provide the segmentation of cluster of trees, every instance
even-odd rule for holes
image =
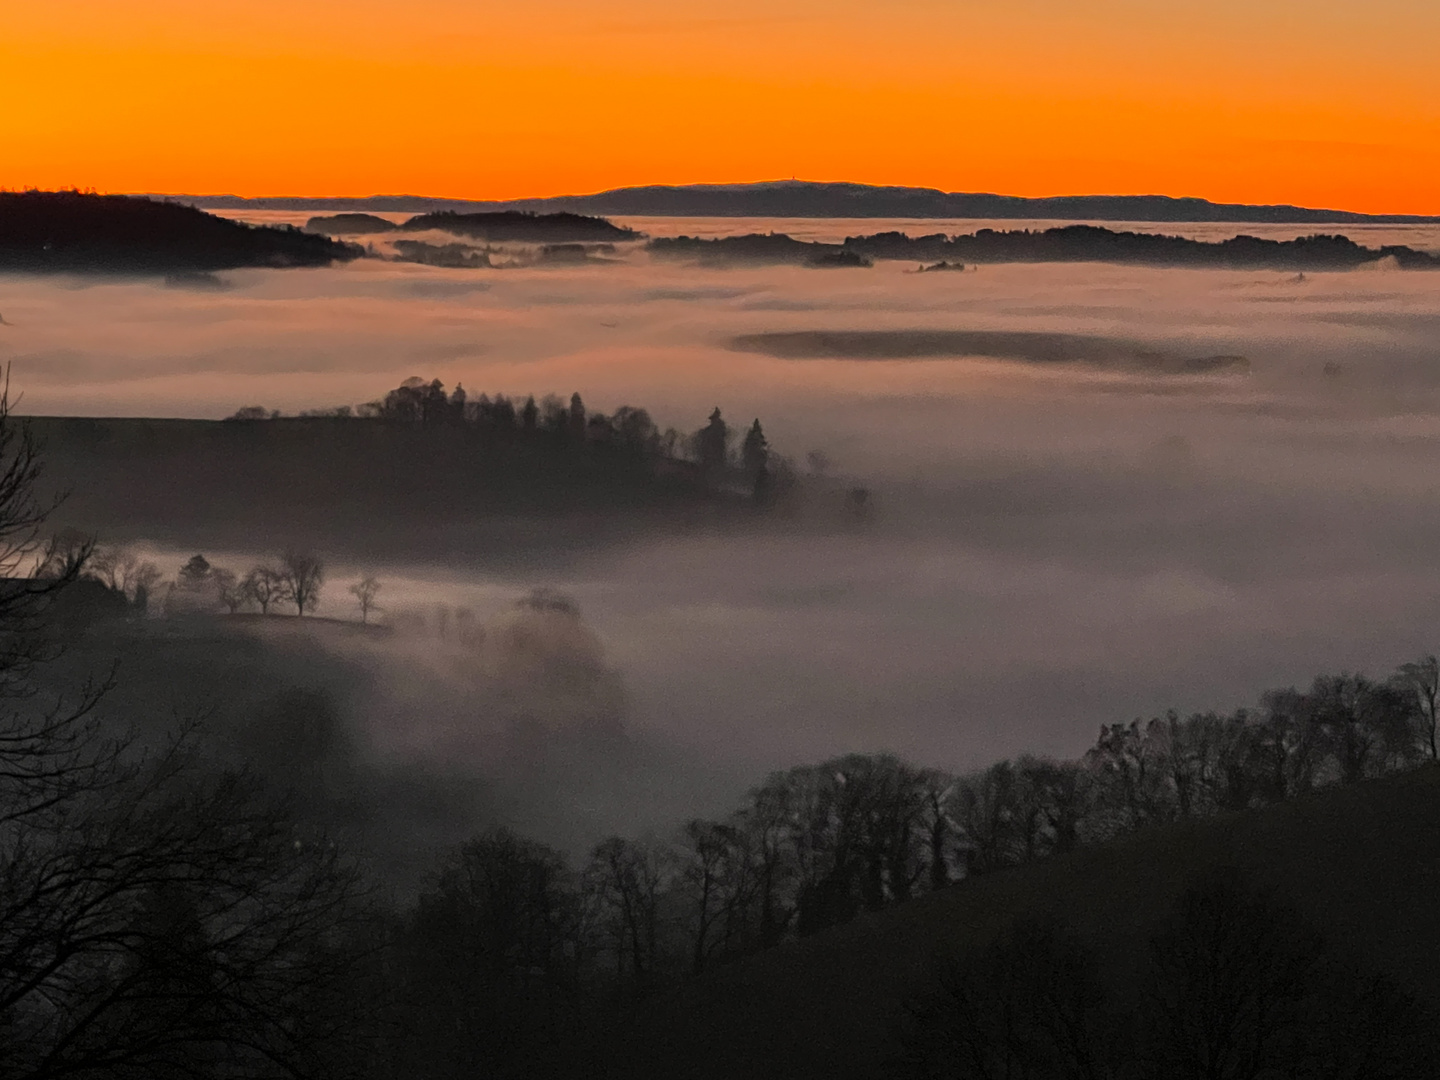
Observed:
[[[478,838],[459,852],[422,905],[463,906],[494,935],[483,946],[501,981],[543,978],[559,986],[588,980],[625,994],[643,994],[674,979],[986,872],[1065,852],[1151,825],[1262,806],[1330,784],[1350,784],[1435,759],[1440,663],[1430,656],[1379,682],[1359,675],[1321,676],[1308,688],[1267,692],[1259,708],[1109,725],[1082,759],[1065,762],[1027,756],[963,776],[914,766],[889,755],[853,755],[773,774],[736,812],[720,820],[692,820],[673,840],[608,838],[574,871],[560,854],[499,830]],[[516,880],[545,883],[543,888],[515,891]],[[417,948],[424,949],[424,924],[416,922]]]
[[[442,381],[411,377],[380,399],[355,407],[347,406],[301,413],[305,417],[380,420],[395,423],[459,428],[478,433],[490,439],[552,449],[608,454],[668,471],[688,470],[713,490],[736,489],[748,492],[758,502],[767,502],[778,489],[794,482],[794,470],[788,461],[771,451],[758,417],[740,438],[715,407],[705,426],[688,435],[672,427],[661,430],[645,409],[623,405],[610,415],[588,409],[578,392],[566,400],[552,394],[538,400],[531,394],[522,403],[503,394],[470,396],[461,384],[448,391]],[[237,422],[278,419],[279,413],[258,405],[243,407],[229,418]]]
[[[102,546],[75,530],[64,530],[47,541],[34,564],[31,577],[55,581],[69,576],[94,581],[123,598],[135,612],[144,615],[149,609],[151,598],[161,586],[170,586],[164,602],[167,613],[207,612],[223,608],[233,615],[250,608],[269,615],[271,605],[294,605],[298,617],[316,610],[326,578],[324,562],[311,552],[288,551],[275,562],[257,565],[242,577],[232,570],[212,564],[203,554],[195,554],[180,568],[173,582],[165,582],[160,567],[121,545]],[[375,575],[366,575],[347,589],[355,601],[364,624],[379,609],[378,597],[383,585]]]
[[[63,579],[67,566],[73,566],[79,580],[92,580],[125,597],[134,610],[144,615],[159,587],[169,584],[164,602],[167,613],[204,612],[223,607],[233,615],[247,608],[258,608],[262,614],[269,614],[271,605],[293,604],[299,617],[316,609],[325,580],[325,567],[319,557],[307,552],[289,551],[273,564],[259,564],[242,577],[228,568],[213,565],[201,553],[191,557],[168,584],[158,566],[122,546],[100,546],[83,534],[67,529],[49,540],[31,574],[40,579]],[[350,589],[360,602],[363,617],[368,621],[380,585],[371,577]]]

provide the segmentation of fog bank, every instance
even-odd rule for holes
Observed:
[[[869,486],[877,512],[864,527],[774,521],[750,534],[638,537],[617,546],[567,538],[565,556],[497,567],[478,557],[336,567],[320,614],[352,616],[341,578],[367,570],[382,575],[392,604],[469,606],[489,618],[539,586],[573,596],[623,687],[625,730],[689,761],[722,762],[734,777],[842,751],[890,748],[936,766],[965,767],[1024,750],[1071,754],[1086,746],[1098,725],[1164,709],[1229,708],[1323,669],[1385,669],[1438,646],[1440,606],[1440,279],[1382,269],[1305,276],[1084,265],[985,267],[975,273],[918,275],[888,262],[869,270],[711,269],[653,264],[636,254],[614,264],[480,273],[370,261],[334,270],[227,272],[224,290],[173,288],[142,281],[0,278],[0,361],[11,363],[25,412],[220,417],[255,402],[287,411],[370,400],[411,374],[512,394],[581,391],[592,408],[643,405],[662,423],[693,431],[717,403],[736,424],[761,416],[774,447],[806,470],[807,453],[822,450],[834,485]],[[1108,344],[1168,358],[1243,357],[1247,365],[1205,370],[1017,361],[976,346],[999,335]],[[831,334],[949,336],[945,355],[859,360],[822,345]],[[733,348],[744,335],[806,335],[823,343],[799,358]],[[688,779],[679,764],[643,781],[678,807]],[[416,714],[406,738],[445,746],[441,722]],[[241,561],[267,553],[264,538],[236,538]]]

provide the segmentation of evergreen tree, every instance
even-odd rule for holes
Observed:
[[[760,419],[756,418],[745,438],[742,448],[742,463],[747,476],[753,476],[768,465],[768,443],[762,429]]]
[[[571,396],[569,410],[569,429],[572,440],[578,443],[584,443],[586,431],[586,411],[581,395],[577,392]]]
[[[697,455],[701,466],[707,475],[713,479],[723,473],[727,463],[727,446],[729,434],[728,427],[722,417],[720,409],[716,407],[710,416],[707,425],[696,434]]]
[[[742,469],[751,483],[753,496],[757,503],[762,503],[768,500],[771,487],[768,463],[768,444],[759,420],[757,417],[747,433],[742,446]]]

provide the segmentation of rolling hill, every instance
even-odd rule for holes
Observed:
[[[1322,792],[1263,810],[1158,829],[1102,846],[977,878],[731,965],[675,994],[646,1006],[632,1023],[615,1028],[590,1055],[597,1076],[637,1078],[848,1080],[881,1076],[895,1049],[894,1034],[903,999],[923,985],[936,950],[982,948],[1019,915],[1060,915],[1091,943],[1120,983],[1139,969],[1152,932],[1182,891],[1207,869],[1229,866],[1251,871],[1259,885],[1277,890],[1323,931],[1341,956],[1389,976],[1423,1000],[1440,1001],[1440,925],[1433,910],[1440,891],[1440,767],[1430,766],[1408,774]]]
[[[0,192],[0,270],[35,272],[168,273],[202,272],[243,267],[321,266],[358,257],[360,249],[289,227],[251,226],[203,212],[191,206],[143,198],[89,194],[72,191]]]

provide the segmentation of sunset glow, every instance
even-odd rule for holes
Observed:
[[[397,192],[477,198],[540,196],[650,183],[734,182],[795,176],[1027,195],[1151,192],[1241,202],[1287,202],[1373,212],[1440,213],[1440,97],[1434,86],[1440,7],[1426,0],[1269,4],[1262,13],[1235,0],[1180,7],[1149,0],[1102,0],[1082,5],[1035,0],[998,6],[971,2],[853,0],[663,4],[655,0],[545,0],[522,4],[441,0],[284,3],[256,0],[204,6],[175,0],[59,0],[41,5],[13,5],[0,46],[0,94],[7,103],[0,186],[195,193],[350,195]]]

